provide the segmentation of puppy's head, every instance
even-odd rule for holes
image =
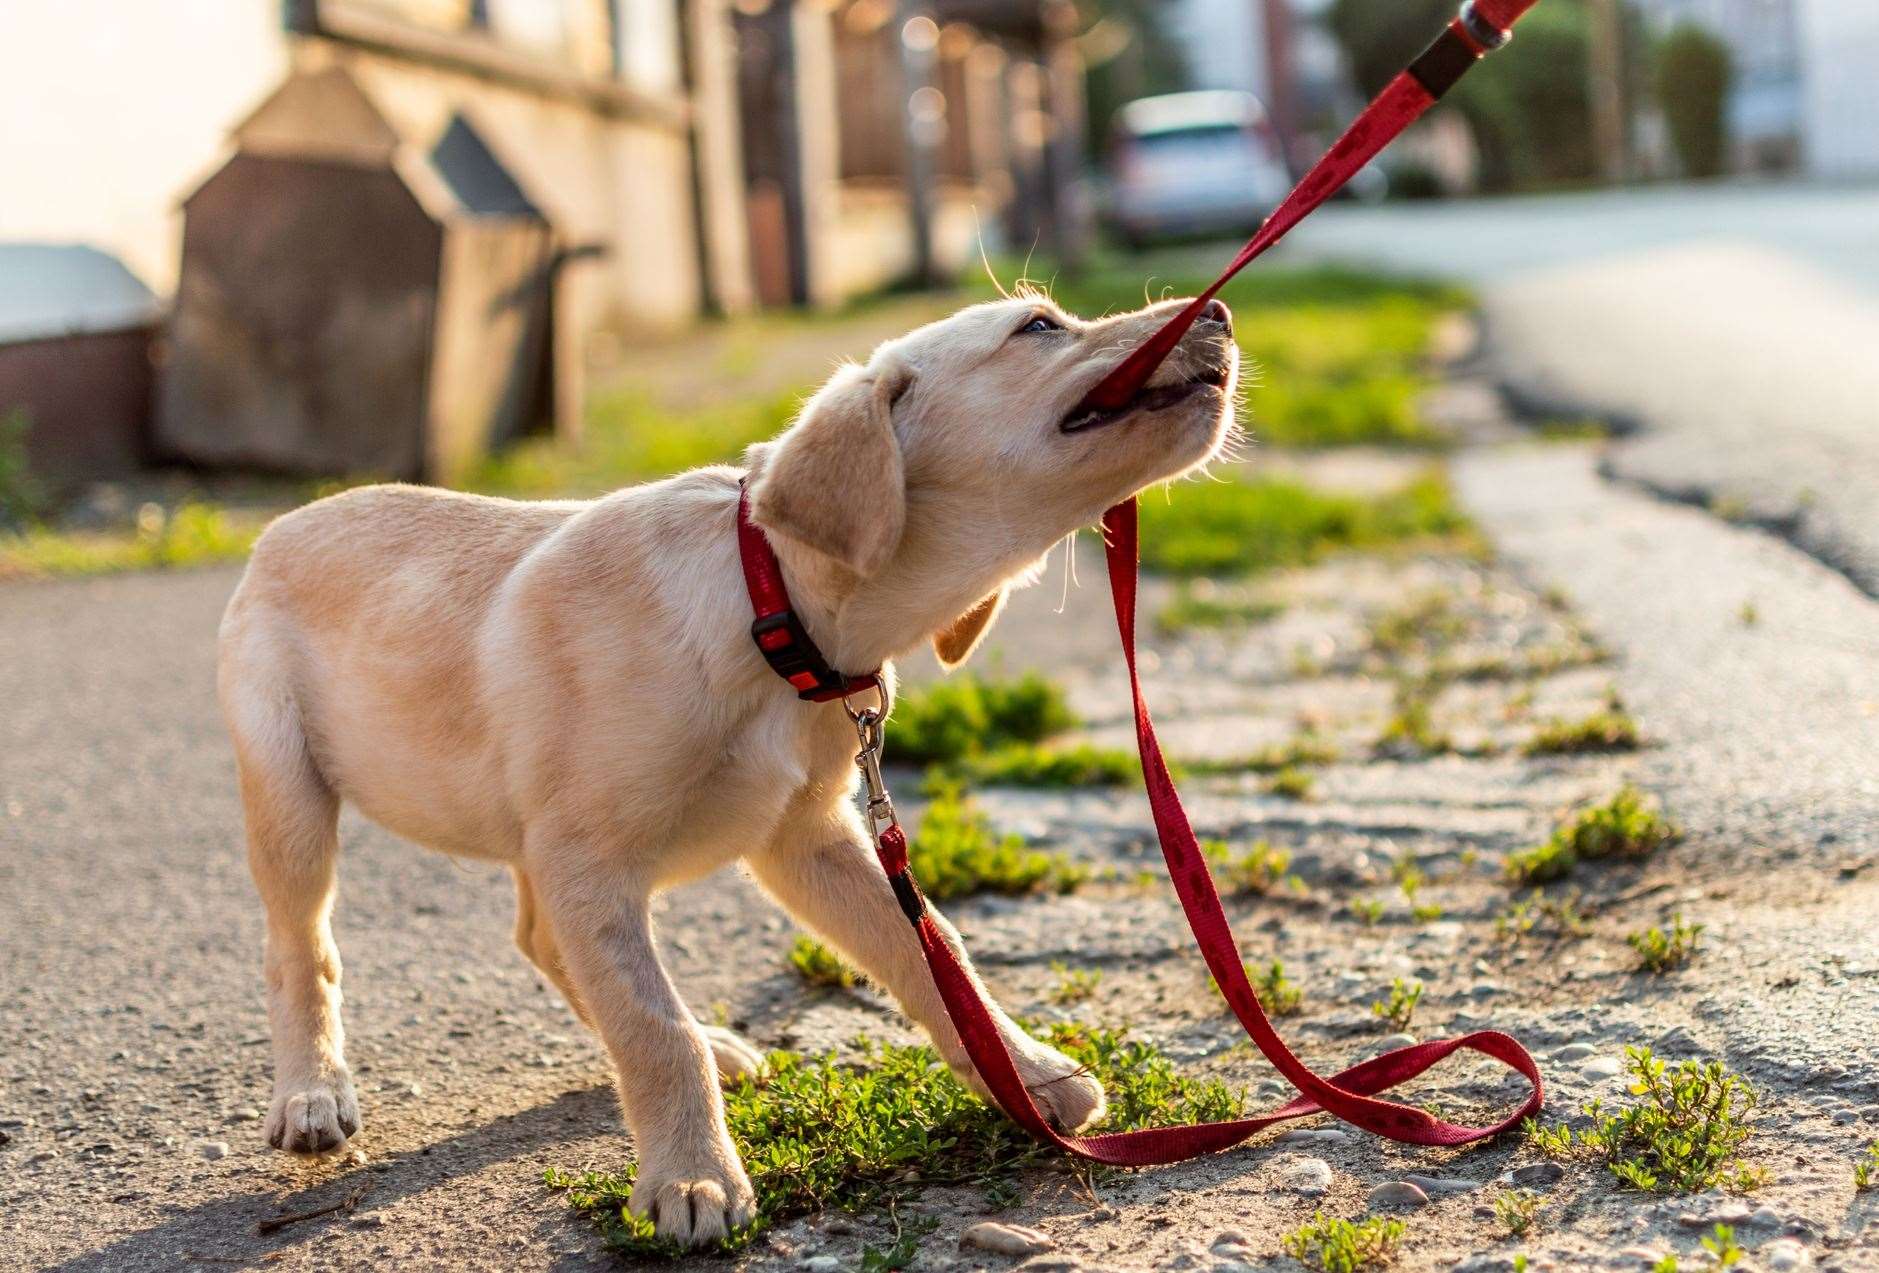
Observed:
[[[943,663],[962,659],[996,612],[1004,581],[1072,530],[1095,521],[1109,505],[1202,464],[1218,450],[1232,429],[1239,356],[1225,305],[1212,304],[1134,400],[1114,412],[1079,409],[1085,394],[1184,304],[1175,300],[1091,322],[1072,317],[1041,297],[1021,297],[976,305],[879,347],[865,365],[844,366],[806,405],[790,431],[752,454],[752,508],[759,523],[831,558],[862,579],[885,579],[902,567],[927,589],[982,598],[935,638]]]

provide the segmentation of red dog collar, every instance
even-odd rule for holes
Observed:
[[[762,529],[751,520],[748,489],[740,483],[737,530],[744,577],[755,616],[750,633],[765,661],[808,702],[827,702],[880,686],[879,671],[853,677],[832,669],[792,609],[779,562]]]

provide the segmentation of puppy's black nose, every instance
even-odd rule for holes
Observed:
[[[1199,321],[1207,321],[1220,324],[1230,335],[1232,331],[1232,318],[1230,310],[1226,304],[1217,299],[1211,299],[1198,316]]]

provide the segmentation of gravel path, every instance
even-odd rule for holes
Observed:
[[[1384,1044],[1368,1005],[1401,975],[1429,986],[1413,1029],[1434,1034],[1491,1024],[1515,1032],[1541,1055],[1557,1117],[1620,1091],[1620,1048],[1648,1042],[1670,1057],[1719,1057],[1763,1087],[1768,1104],[1750,1155],[1773,1179],[1752,1199],[1625,1194],[1589,1164],[1556,1173],[1515,1143],[1444,1154],[1407,1150],[1333,1127],[1308,1128],[1197,1164],[1084,1184],[1064,1172],[1037,1173],[1013,1209],[992,1217],[976,1194],[936,1191],[903,1208],[938,1220],[924,1264],[1005,1267],[1009,1259],[958,1252],[962,1229],[986,1218],[1038,1228],[1056,1248],[1025,1268],[1282,1268],[1277,1237],[1319,1209],[1355,1216],[1376,1188],[1426,1175],[1399,1268],[1509,1269],[1518,1250],[1538,1269],[1639,1268],[1644,1253],[1691,1252],[1707,1224],[1732,1218],[1754,1267],[1879,1268],[1879,1205],[1853,1194],[1851,1162],[1879,1132],[1879,949],[1874,757],[1879,757],[1879,605],[1776,539],[1600,482],[1584,449],[1482,445],[1459,462],[1459,485],[1504,550],[1493,564],[1456,557],[1341,560],[1264,583],[1284,614],[1252,630],[1155,638],[1150,691],[1172,752],[1227,757],[1312,725],[1342,749],[1306,803],[1267,794],[1252,774],[1190,782],[1190,804],[1202,833],[1289,847],[1308,896],[1231,903],[1248,956],[1283,959],[1308,998],[1286,1030],[1312,1064],[1333,1065]],[[303,1163],[265,1149],[256,1120],[268,1089],[257,910],[244,870],[231,768],[210,695],[211,638],[233,571],[12,586],[0,591],[0,698],[8,705],[0,769],[0,1250],[22,1268],[606,1268],[610,1259],[540,1180],[545,1167],[617,1166],[628,1157],[599,1050],[510,945],[507,878],[417,851],[349,818],[336,929],[346,962],[349,1038],[367,1121],[353,1158]],[[996,820],[1119,876],[1052,901],[980,899],[951,907],[995,987],[1016,1010],[1135,1027],[1195,1069],[1245,1082],[1265,1104],[1280,1087],[1218,1011],[1165,890],[1132,882],[1155,855],[1136,793],[993,791],[983,798]],[[856,1034],[905,1035],[870,994],[805,993],[781,965],[793,929],[734,872],[669,897],[663,942],[682,990],[767,1046],[838,1047]],[[1493,873],[1499,854],[1539,840],[1562,810],[1632,778],[1661,793],[1690,835],[1649,863],[1586,872],[1587,939],[1497,941],[1493,920],[1511,896]],[[1121,742],[1128,730],[1098,561],[1084,545],[1083,581],[1059,613],[1058,571],[1013,607],[986,665],[1040,665],[1065,678],[1097,741]],[[1391,709],[1392,664],[1369,636],[1374,618],[1428,596],[1445,599],[1445,654],[1500,669],[1442,692],[1434,718],[1466,754],[1385,760],[1372,747]],[[1589,712],[1616,686],[1652,741],[1637,755],[1526,759],[1517,751],[1541,719]],[[738,1263],[759,1268],[846,1268],[888,1232],[880,1216],[829,1216],[777,1230]],[[1636,974],[1622,935],[1676,910],[1710,926],[1705,954],[1665,979]],[[1440,1069],[1422,1094],[1457,1113],[1509,1098],[1496,1068]],[[1549,1206],[1525,1240],[1507,1239],[1489,1207],[1502,1172],[1521,1169]],[[1056,961],[1105,973],[1093,999],[1068,1010],[1048,1003]],[[1441,917],[1416,920],[1391,878],[1414,862]],[[258,1220],[353,1198],[356,1210],[257,1235]],[[1375,927],[1351,916],[1353,898],[1385,904]]]

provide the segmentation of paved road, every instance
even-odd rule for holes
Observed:
[[[1609,456],[1612,472],[1667,494],[1717,505],[1775,528],[1879,596],[1879,229],[1879,187],[1715,186],[1404,207],[1325,209],[1294,233],[1293,253],[1356,258],[1465,278],[1482,293],[1492,356],[1501,375],[1538,409],[1555,415],[1596,411],[1640,428]]]

